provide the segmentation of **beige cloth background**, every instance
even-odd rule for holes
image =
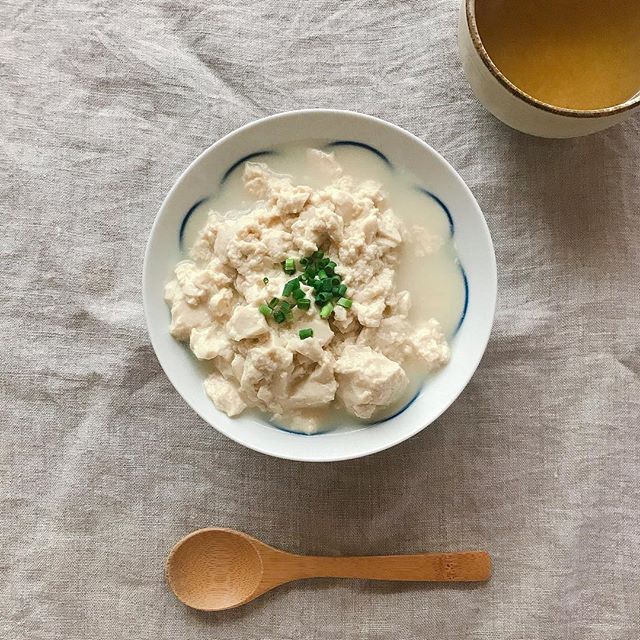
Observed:
[[[549,142],[513,132],[486,114],[471,94],[456,57],[455,0],[397,2],[154,0],[140,2],[3,0],[0,4],[0,153],[2,221],[1,351],[0,636],[4,639],[361,639],[638,639],[640,635],[640,473],[639,417],[640,118],[586,139]],[[407,443],[367,459],[328,465],[308,465],[271,459],[235,445],[200,420],[169,385],[150,348],[143,319],[140,287],[143,250],[155,213],[175,179],[198,153],[224,134],[257,117],[299,107],[346,107],[390,119],[429,142],[456,167],[480,201],[495,240],[500,280],[499,304],[492,341],[476,376],[456,404],[439,421]],[[182,535],[206,524],[238,527],[292,551],[334,554],[487,548],[494,556],[495,574],[487,586],[419,586],[325,580],[284,587],[237,611],[207,615],[185,609],[167,592],[162,565],[170,545]]]

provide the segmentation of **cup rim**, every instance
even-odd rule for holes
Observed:
[[[622,103],[605,108],[584,110],[559,107],[537,99],[516,86],[502,73],[492,60],[484,46],[477,25],[475,13],[476,0],[464,0],[467,26],[473,45],[487,69],[509,92],[533,106],[560,116],[586,118],[604,117],[625,112],[632,109],[640,104],[640,92],[635,96]]]

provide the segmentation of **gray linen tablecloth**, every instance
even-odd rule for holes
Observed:
[[[640,635],[640,473],[639,417],[640,118],[588,138],[564,141],[537,140],[510,130],[487,114],[471,94],[456,56],[456,1],[312,2],[178,0],[30,2],[3,0],[0,6],[0,153],[2,220],[1,350],[0,637],[4,639],[388,639],[638,639]],[[430,143],[461,173],[482,205],[496,245],[500,292],[494,332],[483,362],[463,395],[441,419],[412,440],[368,459],[314,466],[272,459],[235,445],[198,418],[178,396],[159,367],[146,335],[140,289],[143,250],[157,209],[178,175],[195,156],[225,133],[258,117],[301,107],[349,108],[392,120]],[[239,610],[218,614],[196,613],[179,604],[164,584],[163,565],[170,546],[185,533],[208,524],[240,528],[291,551],[321,554],[387,553],[487,548],[496,562],[493,579],[485,586],[426,586],[323,580],[285,586]]]

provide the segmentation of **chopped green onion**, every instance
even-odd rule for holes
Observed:
[[[299,336],[301,340],[303,340],[310,337],[313,337],[313,333],[314,333],[312,328],[304,328],[306,329],[301,329],[299,332]]]
[[[299,289],[300,285],[300,282],[298,278],[294,278],[286,283],[281,294],[288,297],[295,289]]]
[[[320,317],[324,319],[326,319],[331,315],[332,311],[333,313],[334,305],[330,302],[325,305],[322,308],[320,312]]]
[[[352,299],[346,297],[348,290],[347,285],[343,283],[341,274],[337,273],[338,264],[321,250],[317,250],[306,256],[302,256],[298,258],[288,257],[281,263],[284,271],[294,277],[283,285],[282,298],[272,298],[270,302],[259,306],[260,311],[267,317],[272,316],[275,322],[280,323],[293,318],[293,310],[296,306],[302,311],[309,311],[313,303],[319,308],[319,316],[324,319],[329,319],[335,308],[335,304],[349,310],[352,306]],[[301,329],[300,334],[302,339],[314,335],[311,329]],[[262,277],[265,285],[269,283],[269,277]],[[310,295],[307,289],[302,289],[301,284],[311,288]],[[298,276],[294,275],[299,270]]]
[[[284,266],[283,268],[284,272],[288,274],[292,274],[295,273],[296,269],[295,264],[295,260],[292,258],[287,258],[284,262]]]

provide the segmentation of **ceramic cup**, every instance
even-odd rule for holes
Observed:
[[[475,13],[476,4],[483,0],[461,0],[458,38],[459,52],[463,68],[473,91],[485,108],[504,123],[517,130],[536,136],[551,138],[568,138],[586,135],[600,131],[620,122],[634,113],[640,112],[640,92],[626,102],[610,107],[591,110],[577,110],[558,107],[540,101],[521,90],[508,80],[493,63],[483,45],[477,27]]]

